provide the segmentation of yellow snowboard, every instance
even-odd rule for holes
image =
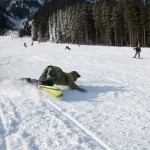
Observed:
[[[41,89],[42,89],[42,90],[47,92],[56,97],[57,98],[63,99],[64,97],[63,96],[63,92],[59,89],[55,87],[51,86],[39,85],[36,86]]]

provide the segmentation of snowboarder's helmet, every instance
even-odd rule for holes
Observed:
[[[71,71],[71,73],[72,75],[77,77],[77,78],[81,77],[79,73],[75,71]]]

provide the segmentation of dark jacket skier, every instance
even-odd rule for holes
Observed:
[[[41,85],[46,85],[53,86],[54,84],[61,85],[69,86],[72,89],[77,90],[81,92],[85,93],[88,91],[86,90],[81,88],[75,84],[75,81],[81,76],[75,71],[73,71],[69,73],[64,72],[61,68],[54,66],[47,66],[49,67],[45,68],[42,74],[39,79],[39,81],[43,84]]]
[[[140,47],[136,47],[132,50],[135,50],[135,54],[133,58],[136,58],[137,54],[139,59],[140,57],[141,48]]]

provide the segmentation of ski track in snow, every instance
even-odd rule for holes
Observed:
[[[87,130],[74,120],[68,115],[64,113],[56,106],[50,102],[35,100],[33,102],[33,99],[29,93],[30,102],[26,102],[26,100],[21,93],[17,93],[19,91],[13,91],[20,96],[18,97],[22,96],[23,101],[18,100],[21,98],[17,98],[17,95],[12,95],[14,99],[11,103],[11,101],[6,101],[9,100],[5,97],[1,96],[1,109],[4,110],[1,114],[2,114],[3,118],[6,118],[10,120],[9,122],[4,121],[6,124],[6,128],[8,128],[6,137],[8,142],[7,143],[11,147],[7,149],[21,149],[25,147],[20,145],[24,145],[27,147],[24,149],[47,149],[49,148],[44,145],[48,145],[43,142],[47,142],[42,140],[41,138],[36,144],[35,137],[41,136],[45,134],[45,132],[49,132],[50,135],[49,135],[48,139],[43,139],[50,141],[51,144],[54,144],[51,149],[66,149],[70,148],[70,145],[73,149],[73,143],[72,146],[70,141],[75,140],[79,141],[81,145],[75,147],[78,149],[83,149],[89,146],[90,147],[94,149],[103,149],[108,148],[108,146],[98,140],[90,134],[89,134]],[[43,134],[39,133],[39,135],[35,132],[39,132],[32,129],[36,128],[42,132],[43,132]],[[71,138],[63,139],[63,137],[67,137],[68,136],[64,135],[62,131],[65,131],[65,135],[66,134]],[[52,142],[57,136],[58,143],[54,143]],[[8,109],[14,113],[9,114],[7,111]],[[44,144],[40,146],[38,142],[40,142],[44,143]],[[54,130],[59,130],[55,134]],[[43,130],[42,125],[43,124],[45,128]],[[30,115],[27,111],[31,111]],[[32,126],[26,122],[28,122],[32,124]],[[69,128],[73,129],[73,131],[72,132]],[[84,130],[85,133],[84,133],[80,130]],[[11,138],[15,139],[12,142]],[[4,143],[3,145],[3,149],[5,147]],[[18,104],[20,103],[24,104],[22,105]],[[28,104],[30,107],[32,108],[28,108]],[[41,125],[37,125],[37,121],[39,124]],[[78,140],[78,134],[80,135]],[[22,110],[23,114],[20,113]],[[35,136],[31,136],[34,135],[35,133]],[[64,141],[62,140],[65,140],[65,144]],[[30,87],[25,87],[28,88]],[[28,91],[23,91],[26,92]]]
[[[5,137],[5,132],[4,123],[2,117],[1,113],[2,114],[1,112],[0,114],[0,149],[6,150],[7,149],[7,145]]]
[[[143,96],[141,98],[143,98],[143,96],[145,97],[145,101],[147,99],[148,100],[149,95],[148,95],[148,91],[147,90],[143,90],[142,88],[140,88],[140,86],[139,87],[137,85],[134,85],[134,84],[128,84],[128,82],[123,82],[127,80],[124,80],[124,78],[122,79],[122,75],[124,77],[124,72],[123,71],[122,72],[120,70],[117,70],[115,68],[109,67],[108,66],[100,66],[100,67],[99,66],[97,68],[99,68],[99,69],[96,69],[99,70],[100,69],[100,67],[105,69],[105,70],[108,69],[110,73],[111,72],[112,73],[113,72],[113,76],[111,78],[110,75],[108,74],[109,76],[108,80],[112,80],[113,82],[116,82],[122,85],[126,85],[128,87],[133,90],[134,89],[134,93],[133,93],[133,96],[135,96],[133,97],[134,99],[133,100],[134,101],[134,99],[141,99],[136,97],[136,94],[134,94],[134,93],[137,93],[137,92],[141,93],[141,90],[143,94],[142,94]],[[139,107],[137,109],[134,108],[134,105],[135,103],[133,103],[133,106],[128,105],[127,106],[121,103],[121,104],[113,102],[109,103],[109,106],[111,104],[112,106],[117,106],[117,105],[120,105],[120,107],[123,107],[124,108],[124,107],[130,110],[133,111],[137,112],[138,115],[139,111],[142,113],[140,115],[142,114],[143,116],[146,115],[149,118],[149,110],[148,111],[143,110],[143,108],[142,108],[142,103],[139,104]],[[89,64],[89,62],[91,62],[93,59],[92,57],[90,58],[88,57],[88,60],[87,57],[85,57],[86,60],[84,60],[84,57],[81,59],[81,61],[80,60],[79,57],[77,55],[74,55],[72,56],[72,59],[74,62],[76,62],[76,60],[80,61],[80,62],[84,62],[85,64]],[[130,77],[130,74],[133,76],[134,75],[134,73],[132,73],[133,71],[127,65],[123,65],[123,67],[126,67],[127,69],[130,69],[130,71],[129,70],[130,74],[127,74],[127,77],[129,80],[130,78],[133,79],[133,77]],[[131,143],[129,142],[130,140],[135,141],[135,142],[138,141],[140,143],[142,142],[142,140],[139,140],[135,138],[130,138],[130,137],[126,138],[127,142]],[[138,77],[138,79],[140,79],[141,80],[142,79],[142,76],[137,76],[137,75],[134,77],[136,79]],[[57,57],[57,60],[60,60],[63,63],[63,59],[62,58],[66,58],[61,56],[61,59],[58,59],[58,57]],[[146,79],[146,81],[150,81],[148,77],[147,78],[145,77],[144,79]],[[119,80],[115,78],[119,76],[120,77]],[[116,135],[115,136],[119,138],[121,138],[121,136],[116,136]],[[147,103],[149,103],[149,101],[148,101],[145,103],[147,105]],[[98,74],[98,70],[96,74]],[[138,69],[136,71],[139,71]],[[135,83],[138,83],[138,82],[135,82]],[[144,96],[144,95],[147,95],[147,96]],[[139,103],[136,101],[136,103]],[[107,78],[105,77],[106,80]],[[133,81],[131,80],[132,83]],[[134,70],[134,68],[132,68]],[[120,76],[119,74],[121,74]],[[102,78],[104,78],[103,76]],[[136,97],[136,98],[134,98],[134,97]],[[108,135],[110,135],[109,133]],[[107,75],[107,72],[106,75]],[[95,76],[93,75],[93,76]],[[69,108],[67,107],[67,108]],[[71,110],[71,111],[73,111]],[[80,58],[81,58],[81,57]],[[65,63],[64,63],[65,64]],[[89,75],[90,76],[90,75]],[[126,77],[126,76],[125,76]],[[121,80],[120,80],[121,79]],[[130,82],[129,82],[130,83]],[[137,86],[137,87],[136,86]],[[139,125],[140,126],[140,125]],[[114,136],[114,135],[113,136]]]
[[[65,44],[59,44],[43,43],[39,44],[35,42],[33,47],[24,48],[23,42],[18,39],[5,39],[0,37],[0,42],[3,42],[3,45],[0,57],[0,75],[1,79],[0,90],[0,149],[5,150],[27,150],[31,149],[38,150],[61,150],[76,150],[80,149],[89,150],[101,150],[105,149],[126,150],[148,150],[150,146],[150,116],[149,99],[150,95],[149,91],[150,75],[149,68],[150,58],[146,58],[146,56],[150,56],[149,49],[145,51],[145,59],[134,59],[129,56],[133,51],[128,51],[132,48],[124,48],[89,46],[83,46],[79,47],[75,45],[70,45],[71,51],[64,51]],[[88,90],[88,94],[84,94],[77,91],[72,91],[65,87],[60,87],[64,92],[65,99],[61,101],[28,85],[18,82],[15,78],[25,77],[38,78],[44,68],[49,65],[55,65],[60,67],[67,71],[78,70],[82,77],[76,84]],[[29,46],[30,38],[23,39]],[[142,51],[144,56],[144,48]]]
[[[88,130],[83,126],[76,120],[71,117],[71,116],[66,113],[63,112],[63,110],[62,112],[60,108],[53,104],[54,103],[49,102],[53,107],[67,118],[71,121],[78,127],[82,130],[88,135],[92,138],[91,139],[95,140],[99,145],[101,147],[104,149],[111,150],[111,148],[106,144],[104,142],[97,138],[97,136],[93,134],[93,133]]]

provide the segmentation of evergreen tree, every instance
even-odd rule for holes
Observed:
[[[0,34],[4,34],[4,32],[3,32],[6,27],[7,27],[5,18],[2,12],[0,10]]]
[[[104,30],[103,39],[104,44],[109,45],[113,44],[112,43],[111,38],[111,11],[110,6],[108,2],[104,1],[102,7],[102,17],[101,15],[102,19],[102,25]]]
[[[145,42],[147,42],[146,39],[146,29],[148,24],[147,23],[147,17],[148,19],[147,11],[147,7],[146,3],[142,0],[141,0],[139,4],[140,10],[140,17],[139,15],[140,19],[140,29],[139,38],[139,42],[142,44],[140,45],[145,47],[147,43]]]
[[[150,46],[150,0],[147,0],[147,45]]]
[[[114,6],[112,13],[112,17],[111,19],[112,23],[112,27],[114,31],[114,37],[113,42],[114,40],[113,44],[114,43],[113,45],[120,46],[118,45],[123,45],[123,40],[124,30],[125,32],[124,27],[124,22],[123,11],[123,7],[121,2],[118,2],[117,5]]]
[[[103,37],[103,31],[102,20],[102,16],[101,18],[102,14],[102,3],[101,2],[99,3],[95,3],[93,6],[93,18],[95,22],[95,32],[96,36],[95,34],[95,40],[96,44],[101,43],[99,44],[103,44],[103,39],[102,41]]]
[[[147,44],[150,44],[150,12],[150,0],[106,0],[102,0],[95,3],[86,2],[83,0],[52,0],[47,3],[35,14],[34,19],[34,27],[38,32],[39,38],[43,40],[48,39],[53,42],[59,42],[63,43],[65,42],[83,44],[102,44],[107,45],[105,44],[120,46],[128,45],[133,46],[137,46],[137,43],[140,43],[140,46],[147,46]]]

